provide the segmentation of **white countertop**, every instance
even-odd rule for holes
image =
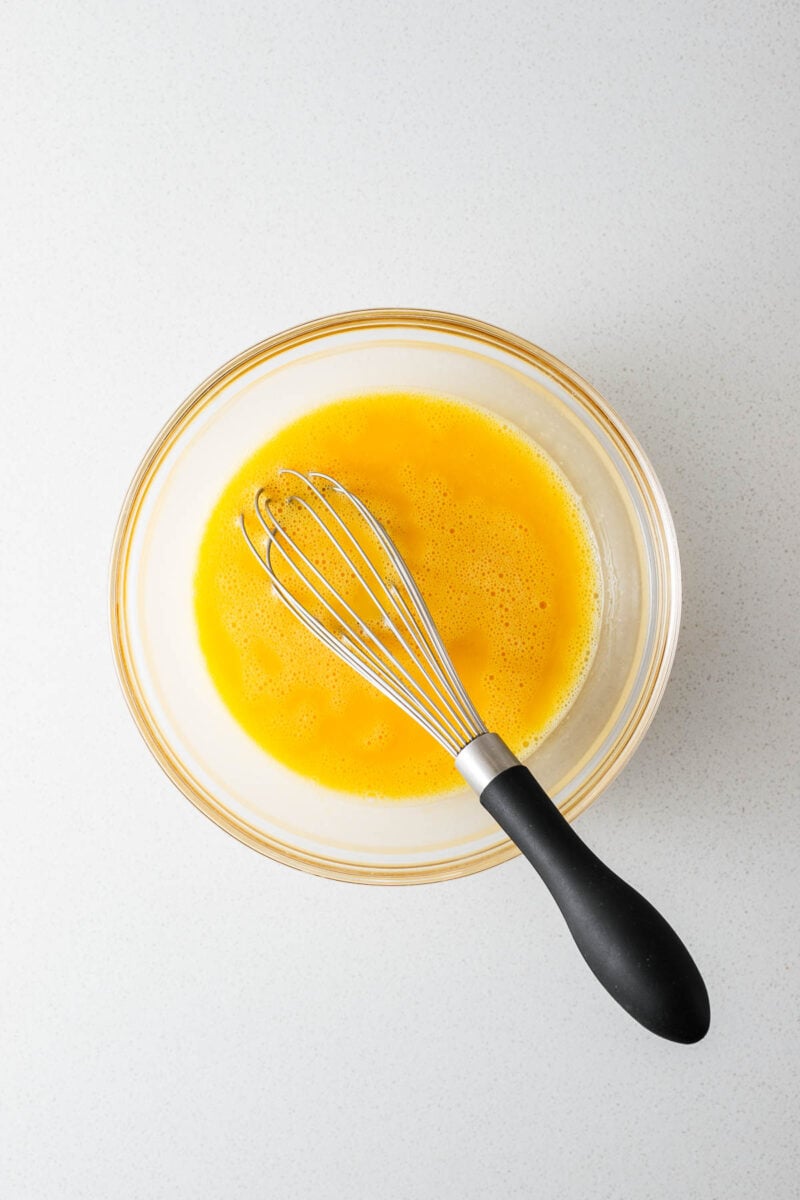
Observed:
[[[797,1196],[799,1035],[798,504],[798,7],[783,3],[478,3],[110,4],[48,1],[7,6],[2,102],[3,184],[0,660],[3,674],[0,1050],[0,1195],[6,1200],[249,1200],[298,1198],[644,1200]],[[651,732],[622,776],[580,821],[580,833],[666,913],[693,949],[712,993],[713,1029],[697,1047],[668,1045],[642,1031],[594,984],[527,864],[520,860],[458,883],[377,890],[314,879],[257,856],[200,816],[163,776],[134,729],[114,676],[106,624],[106,574],[113,528],[126,485],[151,437],[192,388],[236,351],[303,319],[374,304],[442,308],[484,318],[532,339],[577,369],[606,396],[646,446],[672,504],[685,568],[684,624],[672,681]]]

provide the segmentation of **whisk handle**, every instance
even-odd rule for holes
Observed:
[[[555,899],[577,945],[591,970],[615,1000],[646,1028],[663,1037],[682,1043],[698,1042],[708,1030],[710,1018],[709,998],[702,978],[684,943],[653,906],[600,861],[579,837],[525,766],[518,764],[499,772],[480,792],[480,801],[533,865]]]

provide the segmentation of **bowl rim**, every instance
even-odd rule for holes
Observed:
[[[553,355],[528,340],[481,320],[439,310],[385,307],[347,311],[309,321],[274,334],[232,357],[197,386],[164,424],[144,454],[126,492],[113,536],[109,576],[109,622],[115,668],[125,700],[143,739],[167,777],[203,813],[240,842],[285,865],[339,881],[394,885],[442,881],[476,873],[517,856],[520,852],[510,840],[467,855],[419,865],[392,866],[349,863],[301,850],[267,835],[213,801],[189,775],[162,734],[137,685],[125,631],[125,582],[133,532],[147,492],[162,462],[189,417],[214,395],[219,386],[279,353],[334,334],[385,327],[428,330],[461,335],[521,357],[566,390],[595,417],[634,477],[647,509],[664,611],[657,624],[651,667],[623,728],[594,772],[563,811],[570,821],[591,805],[624,768],[645,735],[664,694],[676,652],[682,603],[680,560],[674,524],[664,491],[641,445],[606,400],[575,371]]]

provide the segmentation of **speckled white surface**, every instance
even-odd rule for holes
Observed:
[[[44,3],[4,7],[2,256],[1,651],[3,699],[0,1195],[6,1200],[152,1200],[557,1197],[561,1200],[790,1197],[798,1195],[798,625],[798,202],[798,6],[787,3],[404,3]],[[685,619],[673,680],[650,735],[623,776],[580,822],[582,834],[668,913],[703,965],[713,1001],[713,1031],[694,1049],[659,1042],[636,1027],[592,982],[528,868],[519,861],[463,882],[387,891],[333,884],[284,869],[245,849],[197,814],[163,777],[136,734],[113,676],[105,619],[106,569],[114,521],[126,483],[151,436],[193,386],[235,352],[278,329],[327,312],[376,304],[440,307],[486,318],[531,338],[577,368],[609,398],[647,446],[673,506],[685,567]]]

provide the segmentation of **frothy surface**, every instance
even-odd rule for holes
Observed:
[[[276,475],[279,467],[330,473],[363,499],[388,530],[416,578],[461,677],[487,727],[498,732],[517,753],[529,749],[553,727],[579,691],[595,646],[600,604],[596,549],[576,497],[549,459],[518,431],[488,413],[456,401],[426,395],[386,394],[344,400],[312,412],[281,431],[248,460],[229,483],[212,512],[200,548],[195,583],[195,608],[200,642],[211,677],[233,716],[259,745],[284,764],[328,786],[362,796],[396,798],[436,794],[461,784],[449,757],[422,729],[316,640],[276,598],[236,526],[240,511],[251,511],[259,487],[275,498],[293,491],[292,480]]]

